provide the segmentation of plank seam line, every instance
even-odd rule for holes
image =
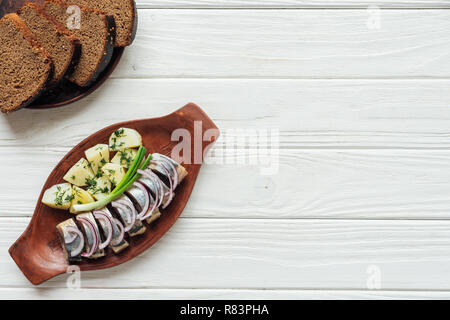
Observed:
[[[269,80],[290,81],[406,81],[421,81],[425,82],[427,81],[450,80],[450,76],[390,76],[368,77],[357,77],[353,76],[345,77],[331,77],[333,76],[325,77],[279,76],[205,76],[186,75],[176,76],[172,75],[172,76],[153,75],[151,76],[127,76],[123,77],[119,76],[112,76],[108,79],[121,80],[258,80],[265,81]]]
[[[368,3],[367,5],[353,6],[316,6],[280,7],[232,7],[203,7],[199,6],[185,7],[164,7],[141,4],[137,4],[137,9],[144,10],[175,10],[186,11],[190,10],[194,11],[197,10],[201,11],[205,10],[240,11],[307,11],[330,10],[337,11],[365,10],[372,4]],[[396,6],[389,6],[377,5],[382,10],[390,10],[388,11],[399,10],[446,10],[450,9],[449,5],[427,7],[427,6],[408,7]]]
[[[224,220],[231,221],[233,220],[238,221],[253,221],[257,220],[262,221],[302,221],[306,222],[323,221],[334,221],[359,222],[363,221],[372,222],[374,221],[385,222],[450,222],[450,216],[448,219],[440,218],[362,218],[330,217],[290,217],[282,218],[260,217],[201,217],[185,217],[181,216],[178,220],[200,220],[213,221],[211,220],[224,221]],[[29,219],[33,217],[31,215],[17,216],[10,216],[0,215],[0,219],[9,219],[13,220],[24,219]]]
[[[209,291],[218,290],[241,291],[249,290],[260,291],[284,291],[288,292],[295,291],[315,291],[319,292],[324,291],[333,292],[354,292],[375,293],[392,292],[415,293],[427,292],[440,293],[450,293],[450,289],[435,289],[431,288],[427,289],[404,289],[402,288],[398,289],[392,288],[377,290],[371,290],[360,288],[335,288],[293,287],[289,288],[279,287],[249,287],[241,288],[219,287],[195,287],[197,288],[189,287],[162,287],[142,286],[140,287],[103,287],[101,288],[97,287],[93,288],[85,287],[80,288],[83,290],[90,290],[94,291],[101,290],[200,290]],[[62,289],[68,289],[64,286],[60,287],[33,287],[7,286],[1,285],[0,289],[30,289],[39,290]]]

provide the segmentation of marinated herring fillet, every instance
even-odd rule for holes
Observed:
[[[112,211],[116,214],[125,227],[126,232],[132,237],[140,235],[146,232],[146,228],[141,221],[135,218],[130,221],[130,217],[127,213],[129,208],[135,211],[136,209],[132,201],[124,194],[111,204]]]
[[[58,232],[66,259],[71,262],[81,261],[81,253],[84,247],[84,238],[73,219],[69,219],[59,224],[56,228]]]
[[[43,93],[53,74],[53,63],[47,51],[41,46],[36,38],[30,30],[17,14],[13,13],[4,16],[0,21],[0,108],[3,113],[8,113],[30,104]]]
[[[99,212],[108,216],[112,223],[112,236],[111,242],[109,243],[109,247],[117,254],[127,248],[129,244],[124,238],[122,232],[123,227],[119,221],[114,221],[115,219],[111,213],[107,208],[102,208]],[[110,231],[111,225],[107,221],[97,218],[97,219],[105,237],[107,237],[107,235]],[[96,215],[96,212],[93,213]]]
[[[101,243],[101,238],[97,223],[92,213],[85,213],[83,214],[79,214],[76,218],[80,225],[81,225],[85,235],[85,252],[83,256],[90,259],[97,259],[106,255],[104,249],[98,249],[100,241]]]

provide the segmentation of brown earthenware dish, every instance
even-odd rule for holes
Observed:
[[[23,273],[33,284],[37,285],[56,276],[67,272],[69,265],[64,255],[56,229],[56,225],[72,217],[67,211],[56,210],[44,205],[41,201],[45,190],[56,184],[63,183],[63,176],[84,154],[85,150],[97,144],[107,142],[112,132],[122,127],[135,128],[142,136],[144,145],[150,153],[160,153],[170,156],[172,149],[180,142],[171,140],[172,132],[177,129],[186,129],[192,137],[199,137],[200,132],[197,120],[201,122],[201,137],[204,137],[207,130],[214,129],[217,134],[211,138],[201,142],[202,154],[215,142],[219,134],[218,129],[209,117],[195,104],[189,104],[170,115],[160,118],[130,121],[116,124],[103,129],[87,138],[70,151],[55,168],[44,185],[31,221],[24,233],[9,249],[9,253]],[[82,271],[103,269],[116,266],[136,257],[150,247],[164,235],[176,221],[184,209],[192,191],[202,164],[181,163],[189,173],[177,189],[175,198],[168,208],[162,211],[162,215],[159,221],[149,227],[146,233],[138,237],[127,239],[130,243],[129,247],[121,253],[116,255],[108,251],[105,257],[97,260],[89,260],[85,259],[78,265]],[[191,145],[191,154],[194,159],[194,147],[197,152],[201,146],[196,146],[194,141]],[[193,158],[190,162],[195,163]]]

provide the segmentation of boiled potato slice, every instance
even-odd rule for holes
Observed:
[[[109,146],[112,151],[119,151],[123,150],[127,148],[134,148],[138,147],[142,145],[142,138],[140,134],[136,130],[127,128],[120,128],[113,133],[110,138],[109,142]]]
[[[86,157],[90,164],[94,174],[97,174],[102,166],[109,162],[109,146],[105,144],[99,144],[85,151],[85,153]]]
[[[74,198],[71,205],[70,210],[71,213],[75,213],[74,212],[73,206],[76,205],[91,203],[95,201],[95,200],[91,195],[90,193],[76,186],[73,186],[73,194]]]
[[[79,187],[82,187],[88,185],[89,181],[95,177],[89,163],[83,158],[82,158],[67,172],[63,179],[68,182],[73,184]]]
[[[101,200],[106,197],[111,193],[111,182],[107,176],[105,175],[101,175],[103,176],[100,176],[93,181],[95,181],[92,185],[88,187],[88,192],[97,200]]]
[[[102,167],[102,169],[103,173],[109,178],[110,182],[114,185],[118,185],[121,181],[125,175],[125,170],[122,166],[118,164],[109,163]]]
[[[68,210],[70,208],[73,198],[72,186],[68,183],[59,184],[54,186],[50,188],[45,191],[43,197],[42,202],[46,205],[53,208],[58,209]]]
[[[129,149],[127,148],[122,151],[118,151],[115,155],[111,161],[111,163],[116,164],[118,164],[128,169],[131,165],[137,155],[137,150],[133,149]]]

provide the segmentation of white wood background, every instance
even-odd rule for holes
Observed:
[[[229,299],[252,298],[450,298],[450,37],[450,0],[379,0],[381,22],[379,30],[367,28],[369,1],[345,0],[139,0],[139,34],[110,80],[96,93],[69,107],[45,111],[23,110],[0,119],[0,298],[131,298],[136,299],[225,298]],[[235,128],[278,128],[280,132],[280,164],[278,176],[261,176],[257,167],[249,165],[205,165],[192,197],[181,219],[157,245],[135,260],[109,271],[83,273],[81,290],[66,289],[66,274],[37,287],[29,285],[6,251],[28,224],[40,190],[48,174],[63,155],[87,135],[107,125],[120,121],[165,115],[190,101],[199,104],[223,130]],[[374,266],[379,271],[380,289],[372,290],[367,286]],[[223,139],[216,148],[224,148]]]

